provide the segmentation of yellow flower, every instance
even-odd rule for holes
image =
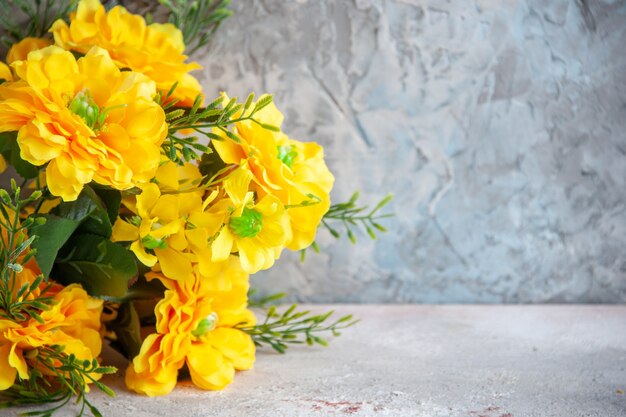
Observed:
[[[155,180],[161,190],[167,192],[189,192],[197,188],[202,177],[202,176],[197,166],[191,163],[186,163],[181,166],[167,159],[166,161],[162,162],[156,173]]]
[[[73,354],[80,360],[92,360],[98,357],[101,351],[100,320],[100,315],[102,311],[102,301],[91,298],[79,285],[70,285],[53,294],[53,303],[50,309],[40,312],[43,324],[32,318],[20,323],[5,319],[0,320],[0,391],[12,386],[17,376],[23,379],[29,379],[28,368],[34,364],[29,362],[29,352],[44,347],[63,346],[66,354]],[[95,374],[91,376],[97,379],[99,376]]]
[[[4,63],[0,62],[0,80],[8,81],[12,81],[13,80],[13,76],[9,67]]]
[[[197,95],[201,93],[201,85],[189,72],[202,67],[196,63],[184,63],[187,57],[183,54],[185,47],[182,34],[174,25],[153,23],[147,26],[143,17],[129,13],[124,7],[116,6],[107,13],[99,0],[80,0],[77,11],[70,16],[70,26],[62,20],[57,20],[50,30],[54,35],[56,44],[66,49],[85,53],[93,46],[98,46],[107,50],[120,68],[127,68],[144,74],[155,81],[158,89],[167,92],[175,83],[179,83],[173,97],[180,100],[179,105],[191,106]]]
[[[146,183],[154,176],[160,162],[160,146],[167,133],[164,112],[153,100],[156,90],[154,83],[140,73],[119,70],[104,49],[92,48],[85,56],[77,60],[71,53],[54,46],[30,52],[27,60],[14,62],[13,66],[20,80],[12,83],[0,85],[0,132],[17,131],[21,157],[32,164],[39,166],[47,164],[46,173],[47,184],[51,193],[68,201],[75,200],[85,184],[93,181],[122,190]]]
[[[224,141],[213,141],[214,146],[223,161],[227,164],[239,165],[250,171],[253,177],[254,189],[260,197],[267,195],[275,195],[288,210],[292,232],[292,236],[286,247],[295,250],[300,250],[310,245],[313,241],[320,222],[330,205],[330,198],[329,194],[335,180],[324,162],[323,148],[318,144],[311,142],[304,143],[290,138],[282,132],[270,131],[251,121],[245,120],[235,124],[233,130],[241,138],[241,142],[237,143],[227,138],[219,130],[214,131],[224,137]],[[282,124],[283,116],[272,103],[253,116],[262,123],[278,127]],[[242,117],[240,113],[233,118]]]
[[[213,262],[225,261],[233,253],[238,253],[243,270],[251,274],[272,266],[291,237],[291,229],[288,216],[284,207],[278,198],[272,195],[266,195],[256,202],[254,200],[254,192],[249,189],[252,177],[251,172],[244,167],[231,173],[224,182],[225,197],[217,201],[208,211],[221,220],[219,229],[213,232],[218,235],[211,242],[212,258]]]
[[[7,63],[11,64],[16,61],[26,60],[28,55],[32,51],[39,50],[51,45],[52,43],[49,39],[28,37],[13,45],[10,49],[7,55]]]
[[[232,273],[232,285],[229,291],[220,291],[215,288],[210,279],[199,275],[197,269],[184,280],[172,281],[159,274],[151,273],[149,279],[159,278],[167,288],[164,299],[157,304],[155,311],[157,320],[156,332],[145,339],[140,352],[126,371],[126,383],[129,389],[150,396],[166,395],[175,387],[179,369],[186,364],[194,384],[202,389],[215,390],[222,389],[233,380],[235,370],[247,370],[253,366],[255,354],[255,347],[251,337],[234,326],[244,323],[250,325],[255,323],[254,315],[247,308],[248,277],[235,268],[224,273]]]
[[[174,279],[181,279],[191,274],[192,270],[191,264],[192,258],[185,252],[188,247],[184,232],[185,226],[185,220],[190,213],[202,210],[202,201],[199,193],[167,194],[162,194],[157,184],[151,183],[143,188],[142,193],[134,199],[125,200],[125,204],[135,216],[126,219],[118,218],[115,223],[113,229],[112,242],[132,242],[130,248],[142,263],[151,267],[156,265],[158,260],[160,268],[167,277]]]

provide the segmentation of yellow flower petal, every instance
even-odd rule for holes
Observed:
[[[197,343],[192,345],[187,356],[187,363],[193,383],[200,388],[208,390],[221,390],[231,383],[234,377],[234,367],[232,363],[224,358],[223,354],[209,344],[203,343]]]
[[[7,55],[7,63],[12,63],[16,61],[25,60],[30,52],[44,48],[52,44],[50,40],[42,38],[27,37],[12,46],[9,51]]]
[[[158,259],[162,271],[165,276],[171,279],[180,280],[184,279],[192,273],[192,267],[190,259],[182,253],[172,249],[155,249],[155,253]]]
[[[136,241],[131,244],[130,248],[137,258],[141,262],[145,265],[151,267],[157,263],[158,259],[156,256],[147,253],[142,244],[138,241]]]
[[[11,81],[13,80],[13,77],[10,68],[4,63],[0,62],[0,80]]]
[[[210,340],[214,347],[218,350],[232,362],[236,370],[247,370],[252,368],[255,360],[255,345],[250,336],[240,330],[224,327],[219,327],[210,333]]]
[[[10,353],[12,350],[12,344],[4,341],[4,344],[0,344],[0,391],[3,391],[9,388],[14,384],[17,373],[17,369],[11,365],[9,358]]]

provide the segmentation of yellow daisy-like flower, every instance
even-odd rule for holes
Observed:
[[[68,201],[75,200],[85,184],[92,181],[123,190],[149,182],[154,176],[160,162],[160,147],[167,133],[167,126],[162,108],[152,100],[156,93],[155,84],[142,74],[118,69],[104,49],[92,48],[85,56],[77,60],[71,53],[55,46],[29,52],[28,60],[15,62],[13,66],[20,80],[0,85],[0,132],[18,131],[17,139],[22,159],[38,166],[47,164],[46,173],[47,185],[51,193]]]
[[[12,46],[9,50],[7,57],[7,63],[11,64],[16,61],[26,60],[29,53],[36,50],[42,49],[53,44],[50,40],[42,38],[27,37]]]
[[[143,187],[142,193],[134,198],[125,200],[124,204],[135,215],[124,220],[118,217],[113,227],[112,242],[132,242],[130,248],[144,265],[152,267],[158,263],[160,268],[166,276],[172,279],[182,279],[192,273],[191,257],[186,252],[188,245],[184,232],[187,218],[191,213],[202,211],[202,202],[201,195],[196,192],[180,194],[162,194],[157,184],[151,183]]]
[[[252,274],[271,267],[291,238],[291,229],[288,216],[284,207],[278,198],[268,194],[255,202],[254,192],[250,190],[252,175],[245,166],[236,170],[224,180],[225,197],[216,201],[207,211],[218,220],[219,229],[214,231],[215,236],[211,243],[212,257],[213,262],[225,261],[233,253],[238,253],[242,268],[248,273]]]
[[[0,391],[7,389],[12,386],[17,376],[23,379],[28,379],[29,357],[29,352],[43,347],[64,346],[64,354],[73,354],[80,360],[92,360],[98,357],[101,351],[100,320],[102,309],[102,301],[89,297],[85,291],[78,285],[70,285],[54,294],[52,307],[48,310],[42,311],[40,315],[43,323],[31,318],[24,322],[19,323],[9,320],[0,320]],[[100,377],[94,374],[94,378]]]
[[[335,180],[324,161],[323,147],[313,142],[305,143],[291,139],[283,133],[271,131],[249,120],[236,122],[233,130],[242,140],[238,143],[225,137],[223,141],[213,141],[214,146],[224,163],[240,165],[251,172],[255,190],[260,197],[267,195],[276,196],[284,206],[290,207],[288,211],[293,235],[286,246],[293,250],[301,250],[313,242],[319,223],[331,204],[329,194]],[[253,116],[261,123],[280,127],[284,117],[272,103]],[[222,131],[216,130],[214,133],[223,135]],[[236,114],[233,118],[240,118],[242,114]]]
[[[99,0],[80,0],[77,11],[70,16],[70,26],[62,20],[57,20],[51,28],[56,44],[66,49],[85,53],[93,46],[98,46],[107,50],[120,68],[127,68],[144,74],[156,82],[158,89],[167,92],[176,82],[178,84],[172,98],[180,99],[179,104],[185,106],[191,106],[197,95],[201,93],[201,85],[189,72],[202,67],[196,63],[184,63],[187,57],[183,54],[185,49],[182,33],[173,24],[161,24],[155,23],[147,25],[143,17],[129,13],[124,7],[116,6],[107,13]]]
[[[156,305],[156,332],[145,339],[140,352],[126,371],[126,383],[129,389],[150,396],[166,395],[173,389],[177,381],[178,372],[186,363],[194,384],[200,388],[210,390],[221,390],[233,380],[235,371],[251,369],[255,358],[255,346],[250,336],[234,327],[239,324],[253,325],[255,321],[254,315],[247,308],[248,277],[236,268],[237,263],[231,263],[232,269],[224,272],[232,276],[232,287],[226,291],[221,291],[215,287],[211,280],[199,275],[197,269],[184,280],[172,281],[159,274],[150,274],[148,278],[159,278],[167,288],[164,299]]]

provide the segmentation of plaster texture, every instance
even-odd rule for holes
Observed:
[[[237,373],[234,383],[221,392],[208,392],[195,389],[190,382],[182,382],[169,396],[153,398],[142,397],[125,391],[122,374],[104,379],[118,394],[113,400],[94,390],[90,397],[104,415],[111,417],[316,417],[321,416],[394,417],[623,417],[626,413],[626,306],[310,306],[321,311],[333,307],[340,313],[353,313],[363,321],[332,341],[328,348],[293,347],[285,356],[262,350],[258,354],[254,370]],[[104,362],[116,364],[122,370],[127,367],[124,360],[108,351]],[[14,416],[25,409],[0,410],[0,416]],[[59,413],[58,417],[76,416],[75,410],[70,407]]]
[[[325,146],[328,163],[337,178],[332,196],[335,202],[345,201],[355,189],[363,192],[363,202],[372,203],[392,192],[396,198],[390,209],[396,216],[385,224],[391,229],[374,243],[361,233],[357,247],[321,232],[318,241],[324,254],[310,254],[302,265],[297,254],[286,254],[272,270],[255,277],[254,285],[267,292],[287,290],[295,299],[316,302],[471,302],[490,303],[595,302],[618,303],[626,301],[626,20],[626,2],[611,0],[448,0],[241,0],[232,2],[236,13],[221,27],[211,47],[194,57],[206,67],[198,74],[209,96],[222,90],[244,98],[249,91],[274,93],[277,106],[286,114],[285,131],[296,139],[317,141]]]

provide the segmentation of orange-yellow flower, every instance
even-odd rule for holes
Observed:
[[[42,38],[27,37],[12,46],[9,50],[7,57],[7,63],[11,64],[16,61],[26,60],[29,53],[36,50],[42,49],[53,44],[50,40]]]
[[[80,0],[77,11],[70,16],[70,26],[62,20],[57,20],[51,28],[56,44],[66,49],[86,53],[93,45],[106,49],[119,67],[143,73],[156,82],[158,89],[167,92],[175,83],[179,83],[172,97],[180,100],[179,104],[190,107],[197,95],[201,93],[201,85],[189,72],[202,67],[196,63],[184,63],[187,57],[183,54],[185,49],[182,33],[173,24],[161,24],[155,23],[147,25],[143,17],[129,13],[124,7],[116,6],[107,13],[99,0]]]
[[[46,164],[46,179],[50,192],[68,201],[75,200],[85,184],[93,181],[122,190],[147,183],[153,178],[160,162],[160,146],[168,132],[163,109],[152,100],[157,91],[154,83],[142,74],[118,69],[104,49],[92,48],[85,56],[77,60],[71,53],[55,46],[30,52],[27,60],[14,62],[13,66],[20,80],[0,85],[0,132],[17,131],[21,157],[34,165],[41,166]]]
[[[235,164],[244,167],[252,173],[254,190],[261,197],[268,195],[276,196],[288,210],[292,232],[292,236],[286,247],[295,250],[301,250],[313,242],[319,223],[331,204],[329,194],[335,180],[324,161],[323,147],[310,141],[306,143],[291,139],[283,133],[271,131],[247,119],[234,124],[233,130],[242,140],[238,143],[229,139],[218,129],[214,133],[224,136],[223,141],[213,141],[214,146],[223,161],[228,164]],[[282,124],[283,116],[272,103],[255,114],[254,118],[260,122],[278,127]],[[235,114],[233,118],[240,118],[243,114]]]
[[[253,366],[256,348],[250,336],[234,327],[243,323],[250,325],[255,323],[254,315],[247,308],[248,277],[232,262],[230,270],[224,273],[231,274],[232,285],[229,290],[221,291],[208,279],[199,275],[197,269],[184,280],[172,281],[157,273],[150,274],[148,278],[159,278],[167,288],[164,298],[156,305],[155,314],[157,319],[156,332],[145,339],[140,352],[126,371],[126,384],[131,390],[150,396],[166,395],[175,387],[179,370],[186,364],[194,384],[202,389],[215,390],[222,389],[232,381],[236,370],[247,370]]]
[[[62,289],[54,294],[52,307],[40,313],[43,323],[31,318],[23,322],[16,322],[6,319],[0,320],[0,391],[12,386],[17,376],[23,379],[29,379],[28,367],[29,368],[28,352],[44,347],[63,346],[66,354],[74,354],[79,360],[91,360],[99,356],[101,349],[100,322],[100,315],[102,311],[102,301],[91,298],[79,285],[71,285]]]

